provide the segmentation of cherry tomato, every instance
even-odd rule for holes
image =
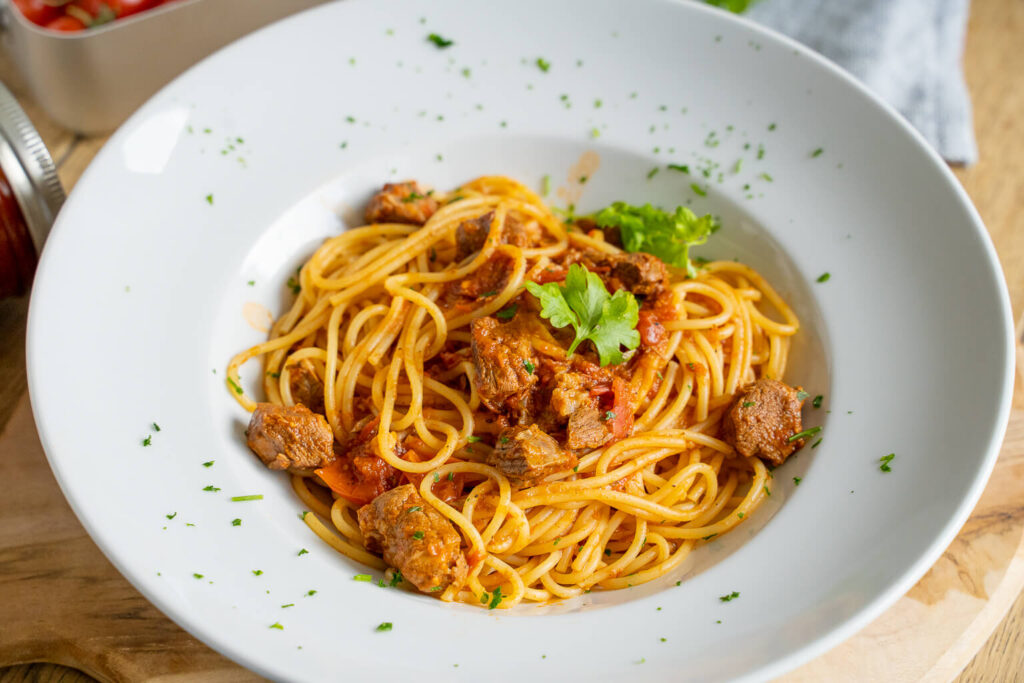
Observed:
[[[161,4],[160,0],[111,0],[109,4],[119,18],[132,15],[152,8]]]
[[[46,24],[46,28],[54,31],[63,32],[75,32],[84,30],[87,27],[79,20],[69,16],[61,16]]]
[[[34,23],[41,26],[45,26],[52,21],[59,17],[61,13],[60,8],[48,5],[44,0],[13,0],[14,3],[25,17],[25,18]]]

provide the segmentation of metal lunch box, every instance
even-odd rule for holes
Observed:
[[[0,40],[21,72],[34,99],[56,123],[82,134],[100,134],[110,132],[162,86],[190,66],[219,48],[249,32],[293,13],[321,4],[325,0],[180,0],[77,33],[59,33],[41,28],[27,20],[9,0],[0,0]]]
[[[285,16],[318,5],[325,0],[182,0],[78,33],[56,33],[29,22],[9,0],[0,0],[0,39],[19,68],[35,100],[55,122],[81,134],[101,134],[114,129],[157,90],[194,63],[234,39]],[[0,83],[0,299],[29,293],[39,254],[65,197],[51,154],[13,95]]]

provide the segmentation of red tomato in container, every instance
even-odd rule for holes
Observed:
[[[13,0],[14,4],[29,21],[41,26],[45,26],[60,16],[62,12],[59,7],[49,5],[43,0]]]
[[[160,0],[111,0],[110,5],[119,18],[132,15],[152,8],[162,4]]]
[[[85,24],[73,17],[67,16],[61,16],[46,24],[45,27],[48,29],[60,32],[75,32],[84,30],[86,28]]]

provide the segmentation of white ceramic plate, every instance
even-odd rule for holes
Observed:
[[[415,673],[420,678],[537,678],[762,679],[795,667],[855,632],[911,586],[950,541],[976,501],[992,466],[1007,418],[1011,383],[1011,329],[1006,291],[992,247],[978,216],[948,170],[903,121],[828,63],[781,37],[696,3],[522,0],[513,4],[352,0],[303,14],[235,43],[170,84],[118,131],[82,178],[62,212],[42,258],[32,300],[28,345],[32,402],[46,452],[67,497],[89,532],[125,576],[170,617],[221,652],[268,677],[311,681]],[[447,188],[482,173],[505,173],[535,185],[550,173],[558,190],[551,201],[589,210],[615,200],[689,205],[721,215],[725,227],[698,254],[747,260],[778,285],[804,322],[788,377],[827,399],[806,421],[824,426],[823,443],[777,470],[771,505],[738,531],[701,548],[684,570],[661,582],[547,608],[495,613],[351,580],[360,568],[321,544],[297,517],[301,507],[282,476],[265,470],[243,445],[245,414],[228,394],[222,375],[230,354],[265,337],[250,325],[289,300],[285,279],[324,237],[344,228],[376,185],[410,177]],[[442,50],[425,39],[433,31],[455,43]],[[263,501],[233,504],[228,497],[255,492]],[[258,366],[243,375],[247,391],[256,391]],[[889,474],[879,470],[879,457],[895,452]]]

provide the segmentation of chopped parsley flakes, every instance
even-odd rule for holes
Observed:
[[[498,586],[492,594],[488,608],[490,610],[496,609],[503,599],[500,586]]]
[[[421,530],[418,530],[413,533],[413,538],[417,540],[421,540],[425,537],[425,533]]]
[[[449,47],[455,43],[452,40],[446,39],[436,33],[432,33],[427,36],[427,40],[435,45],[438,49],[444,49]]]
[[[232,522],[232,526],[239,526],[242,524],[242,520],[239,518],[235,518]]]
[[[272,629],[283,630],[284,630],[284,627],[278,622],[276,622],[268,627]]]
[[[518,304],[513,303],[512,305],[495,313],[496,317],[503,320],[509,320],[515,316],[518,308]]]
[[[217,492],[221,490],[221,488],[213,486],[214,485],[208,485],[202,489],[204,490],[202,491],[213,492]]]
[[[535,366],[531,361],[527,360],[522,363],[524,367],[528,373],[533,374]]]
[[[813,436],[822,430],[822,426],[815,426],[792,435],[786,440],[791,443],[797,440]]]
[[[538,57],[535,62],[538,68],[543,72],[548,72],[550,68],[551,64],[549,61],[541,57]]]
[[[823,395],[818,395],[813,398],[812,402],[812,406],[817,409],[821,407],[823,400]]]
[[[151,446],[152,442],[152,437],[153,436],[149,435],[142,441],[142,446],[145,447]]]
[[[375,630],[379,632],[390,632],[393,628],[393,624],[390,622],[382,622],[377,626]]]
[[[214,462],[213,460],[202,463],[203,466],[208,468],[213,466],[215,462],[215,461]]]
[[[829,272],[825,272],[816,279],[817,283],[822,283],[827,282],[830,278],[831,277]]]
[[[737,591],[733,591],[732,593],[719,597],[720,602],[729,602],[739,597],[740,593]]]
[[[880,464],[879,469],[883,472],[891,472],[891,468],[889,463],[894,459],[895,455],[893,452],[879,459]]]

